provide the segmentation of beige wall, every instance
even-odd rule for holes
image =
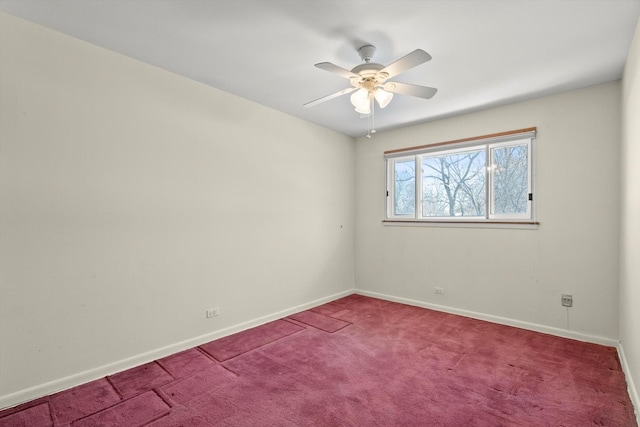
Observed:
[[[378,134],[371,140],[362,138],[356,141],[356,287],[375,295],[386,295],[452,311],[529,328],[591,339],[615,345],[618,335],[618,266],[620,110],[620,82],[614,82],[576,91]],[[536,126],[538,130],[535,155],[537,216],[541,226],[535,230],[383,226],[385,198],[385,174],[383,152],[391,149],[415,146]],[[561,293],[573,294],[574,307],[568,309],[561,306]],[[445,295],[434,294],[434,286],[445,288]]]
[[[349,291],[354,288],[354,223],[353,184],[354,144],[353,139],[277,112],[220,91],[21,20],[0,13],[0,258],[0,407],[133,365],[216,335],[308,303]],[[206,320],[205,309],[219,306],[222,315]]]
[[[622,106],[623,115],[622,150],[622,177],[621,242],[620,307],[620,337],[627,364],[627,378],[639,423],[640,423],[640,400],[638,389],[640,378],[640,20],[639,22],[624,70]]]

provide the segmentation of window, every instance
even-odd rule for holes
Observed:
[[[387,221],[434,222],[493,222],[534,223],[533,210],[532,167],[533,144],[535,137],[535,128],[497,134],[386,152],[387,178]]]

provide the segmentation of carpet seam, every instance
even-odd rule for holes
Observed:
[[[160,394],[154,389],[150,391],[153,391],[156,395],[156,396],[162,400],[168,407],[168,409],[166,409],[164,414],[158,416],[153,418],[150,420],[143,422],[136,427],[143,427],[151,423],[156,421],[161,418],[166,416],[170,413],[172,406],[166,402]]]
[[[304,323],[288,317],[284,317],[286,318],[281,319],[286,321],[289,323],[293,324],[302,328],[307,329],[308,325]]]
[[[329,334],[333,334],[353,324],[349,323],[346,325],[342,326],[339,328],[333,331],[329,331],[325,329],[306,323],[305,324],[316,330],[324,332]]]
[[[311,310],[306,310],[309,312],[332,319],[346,323],[348,323],[333,331],[329,331],[318,326],[308,323],[303,320],[292,319],[291,316],[296,316],[294,315],[306,312],[304,311],[297,313],[291,315],[286,318],[288,320],[293,320],[297,322],[300,322],[313,328],[317,330],[320,330],[324,332],[332,334],[341,330],[348,326],[352,325],[354,323],[344,320],[335,318],[331,316],[316,312]]]
[[[198,346],[196,347],[195,347],[198,351],[216,364],[221,366],[221,362],[216,359],[199,346]],[[202,345],[209,344],[210,343],[206,343]]]
[[[110,376],[105,376],[107,377],[104,377],[120,398],[121,401],[125,399],[124,396],[116,386],[111,379]]]
[[[160,366],[160,368],[175,380],[177,377],[175,376],[170,372],[168,370],[159,360],[157,360],[153,362]]]
[[[254,348],[250,349],[238,354],[223,360],[219,361],[221,365],[236,358],[246,354],[260,349],[273,344],[281,340],[306,330],[308,329],[300,327],[301,329],[292,333],[276,339],[272,341],[266,343]],[[212,358],[216,356],[211,355]],[[202,350],[205,351],[207,350]]]

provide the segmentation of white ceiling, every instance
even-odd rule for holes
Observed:
[[[176,0],[0,0],[1,10],[292,115],[352,136],[364,135],[367,130],[367,120],[354,111],[346,95],[311,108],[302,108],[304,103],[351,86],[346,79],[313,67],[315,63],[327,61],[348,69],[360,63],[356,48],[364,44],[373,44],[378,48],[373,62],[387,64],[418,48],[430,53],[434,59],[390,80],[435,87],[440,91],[430,100],[396,95],[387,109],[375,111],[375,125],[379,131],[619,79],[640,13],[640,0]]]

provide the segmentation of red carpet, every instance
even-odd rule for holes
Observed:
[[[210,426],[637,426],[615,349],[380,300],[355,295],[263,325],[127,371],[0,412],[0,426],[62,426],[67,427],[112,426],[195,427]]]

